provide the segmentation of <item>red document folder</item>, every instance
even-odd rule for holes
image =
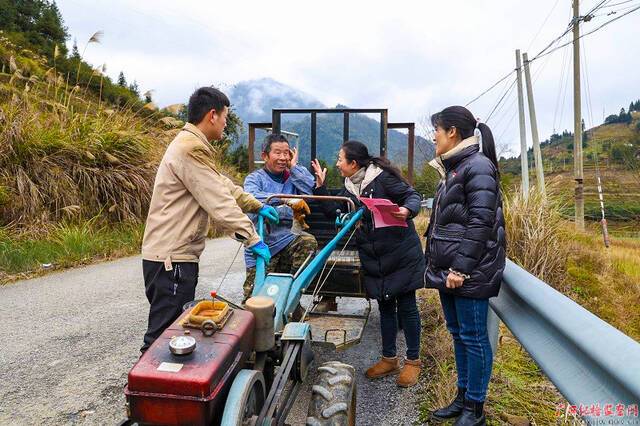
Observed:
[[[375,229],[376,228],[380,228],[394,226],[406,227],[408,226],[405,220],[395,218],[389,213],[399,211],[399,206],[387,199],[373,198],[366,198],[362,197],[358,199],[372,212]]]

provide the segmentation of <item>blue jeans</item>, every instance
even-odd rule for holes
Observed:
[[[388,300],[378,300],[380,316],[383,352],[383,357],[394,357],[397,355],[396,350],[396,339],[398,327],[398,321],[400,321],[405,337],[407,349],[407,359],[414,360],[419,359],[421,325],[419,312],[417,307],[415,290],[394,297]]]
[[[447,327],[453,338],[456,365],[458,378],[457,386],[466,389],[465,399],[476,402],[484,402],[486,394],[491,375],[493,355],[488,336],[487,327],[488,299],[477,299],[455,296],[440,291],[440,296]]]

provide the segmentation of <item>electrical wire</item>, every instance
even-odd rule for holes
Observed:
[[[493,114],[502,102],[507,95],[514,89],[517,79],[518,78],[514,78],[512,82],[508,87],[504,93],[487,116],[488,117],[484,120],[487,124],[491,118]]]
[[[567,62],[567,56],[568,58],[567,50],[563,51],[562,59],[561,72],[555,105],[554,111],[553,128],[553,132],[556,133],[556,128],[557,118],[561,100],[561,96],[564,91],[565,77],[565,69],[568,75]]]
[[[581,61],[583,65],[582,70],[583,78],[585,82],[586,89],[585,91],[586,97],[587,103],[586,101],[589,117],[589,128],[593,127],[594,124],[592,108],[592,101],[590,88],[588,68],[587,65],[586,50],[584,40],[581,40]]]
[[[640,5],[639,5],[625,13],[609,20],[592,30],[579,36],[578,39],[581,39],[589,35],[594,33],[613,22],[618,20],[625,16],[626,16],[640,9]],[[556,47],[556,48],[541,55],[536,57],[529,62],[536,60],[548,55],[570,44],[574,41],[572,40]]]
[[[567,42],[553,48],[551,47],[561,40],[566,35],[573,30],[575,23],[573,19],[572,19],[567,28],[562,34],[553,40],[544,48],[529,60],[530,63],[548,55],[572,43],[573,40]],[[580,39],[596,32],[615,21],[640,9],[640,5],[639,5],[620,15],[607,21],[594,29],[583,34],[577,38]],[[470,105],[488,93],[505,80],[513,73],[517,70],[514,69],[499,79],[488,88],[475,97],[464,106]],[[589,13],[583,16],[589,16],[589,14],[603,7],[608,0],[603,0],[597,5],[591,9]]]
[[[538,31],[532,40],[529,44],[527,48],[527,52],[531,47],[539,35],[549,19],[550,18],[559,2],[559,0],[556,0],[556,1],[544,20]]]
[[[498,85],[505,80],[515,72],[516,70],[514,69],[507,74],[501,78],[491,86],[466,104],[465,103],[465,107],[467,107],[476,101],[489,92]]]

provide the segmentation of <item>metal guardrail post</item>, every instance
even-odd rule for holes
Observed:
[[[421,201],[421,207],[425,212],[430,213],[430,212],[433,208],[433,203],[434,199],[432,198],[426,198]]]
[[[605,417],[596,415],[583,417],[588,423],[599,423],[614,420],[619,424],[637,424],[640,420],[636,411],[640,402],[640,344],[512,262],[508,259],[499,296],[489,300],[492,308],[564,397],[574,406],[598,406],[604,414],[606,407],[613,407],[614,413],[619,404],[625,407],[623,416]]]

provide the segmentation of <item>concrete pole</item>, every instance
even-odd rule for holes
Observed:
[[[579,11],[579,0],[573,0],[573,70],[574,92],[574,178],[576,182],[575,189],[575,220],[576,228],[580,230],[584,230],[584,191],[582,137],[581,102],[580,69],[580,47],[579,36],[580,38],[579,23],[580,18]]]
[[[521,145],[521,164],[522,186],[523,195],[525,199],[528,199],[529,191],[529,182],[528,161],[527,152],[526,133],[524,109],[523,91],[522,82],[522,71],[520,51],[519,48],[516,52],[516,62],[517,84],[518,103],[519,113],[520,139]]]
[[[530,122],[532,137],[534,158],[538,190],[542,193],[546,199],[546,192],[543,167],[537,123],[532,86],[529,64],[527,53],[523,53],[523,57],[527,94],[528,105],[530,117]]]

